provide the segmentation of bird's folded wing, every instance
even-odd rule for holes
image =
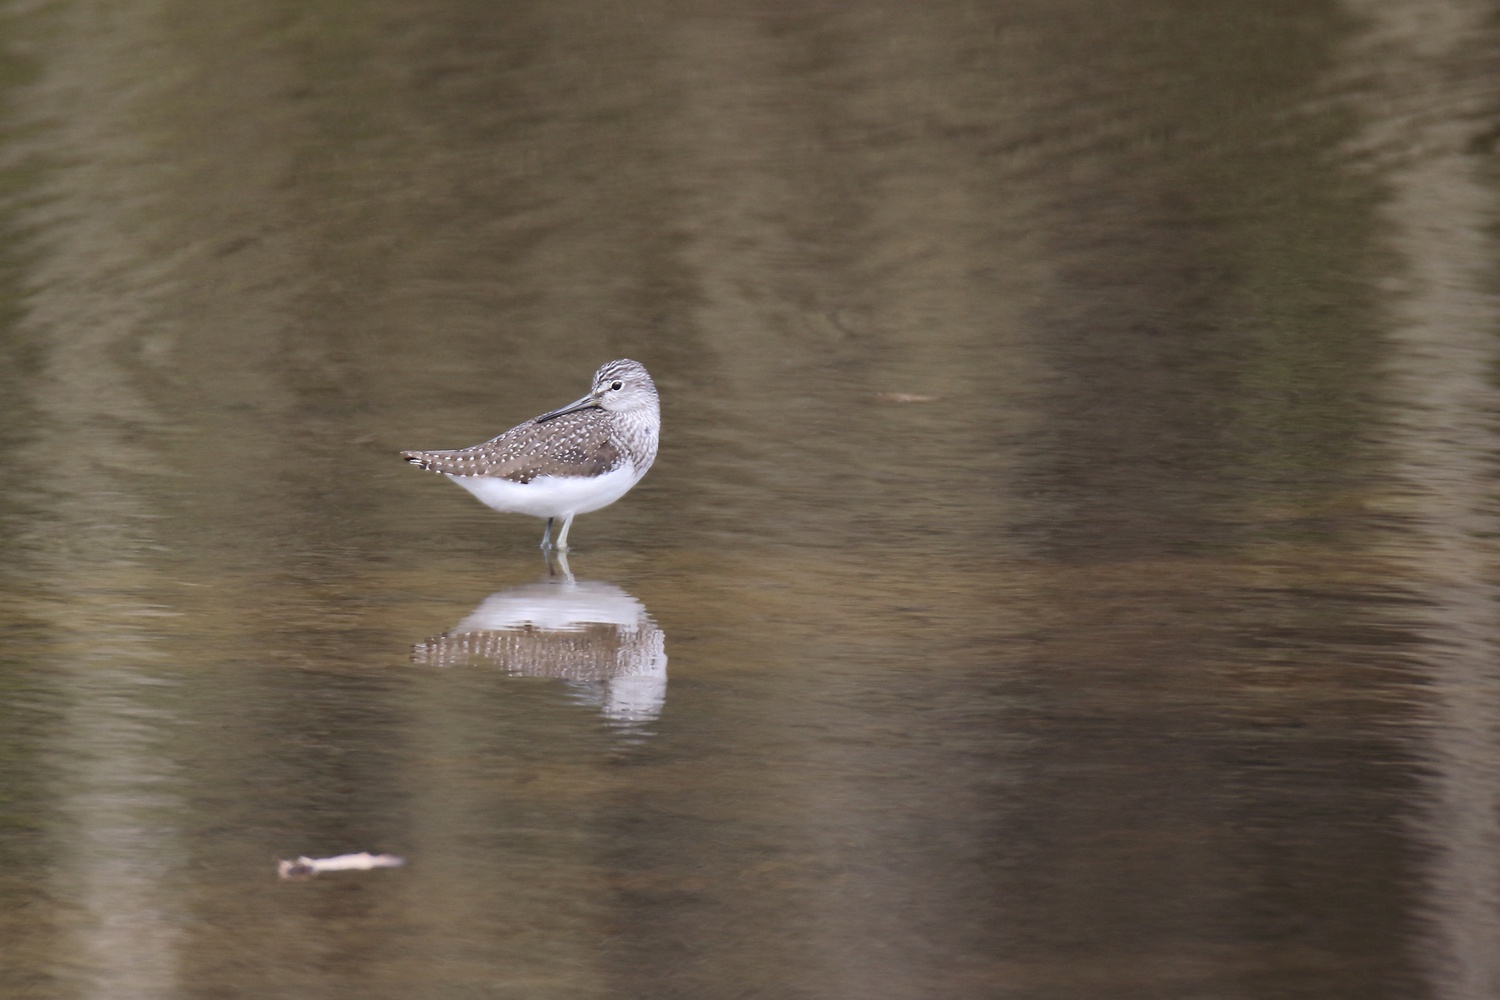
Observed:
[[[545,423],[546,433],[538,435],[536,425],[528,422],[482,444],[455,450],[401,452],[404,459],[425,470],[456,476],[484,476],[504,479],[523,484],[545,475],[589,477],[607,472],[619,464],[622,455],[610,440],[596,413],[591,411],[561,416]]]

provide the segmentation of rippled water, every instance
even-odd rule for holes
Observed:
[[[1496,26],[1480,3],[506,4],[437,0],[233,4],[59,2],[5,7],[0,110],[0,995],[45,998],[308,997],[1491,998],[1500,988],[1500,661],[1496,655]],[[597,364],[624,355],[646,362],[664,395],[658,465],[625,500],[576,522],[566,568],[538,555],[539,521],[497,514],[398,459],[399,449],[467,445],[580,395]],[[280,880],[277,860],[394,854],[404,865]]]

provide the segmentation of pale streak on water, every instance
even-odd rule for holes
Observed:
[[[1350,50],[1351,77],[1378,65],[1377,85],[1360,93],[1355,105],[1368,119],[1357,141],[1384,171],[1392,196],[1383,207],[1390,245],[1402,262],[1391,301],[1389,381],[1393,415],[1390,438],[1396,482],[1390,506],[1410,532],[1391,553],[1410,590],[1413,626],[1425,641],[1418,659],[1429,693],[1411,739],[1424,763],[1420,807],[1408,818],[1413,837],[1429,847],[1420,871],[1422,936],[1414,947],[1434,995],[1457,1000],[1481,1000],[1500,992],[1500,870],[1494,865],[1500,844],[1500,635],[1495,624],[1495,569],[1500,523],[1494,488],[1496,455],[1500,455],[1494,376],[1497,369],[1494,220],[1500,212],[1488,164],[1473,154],[1474,123],[1490,116],[1494,99],[1449,67],[1493,60],[1481,33],[1494,12],[1483,4],[1364,3],[1353,0],[1349,6],[1371,21],[1369,32]]]

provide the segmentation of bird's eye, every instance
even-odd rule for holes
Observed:
[[[617,391],[622,389],[622,382],[617,380],[611,384],[611,389]]]

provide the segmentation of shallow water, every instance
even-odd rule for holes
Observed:
[[[136,1],[8,6],[0,87],[0,761],[0,994],[42,998],[308,997],[1489,998],[1500,988],[1500,676],[1496,667],[1495,23],[1481,4],[981,3],[502,5],[451,0],[234,5]],[[396,457],[399,449],[464,446],[580,395],[597,364],[624,355],[646,362],[664,396],[659,462],[629,497],[574,524],[567,572],[538,555],[539,521],[496,514]],[[400,855],[405,866],[279,881],[276,860],[369,851]]]

